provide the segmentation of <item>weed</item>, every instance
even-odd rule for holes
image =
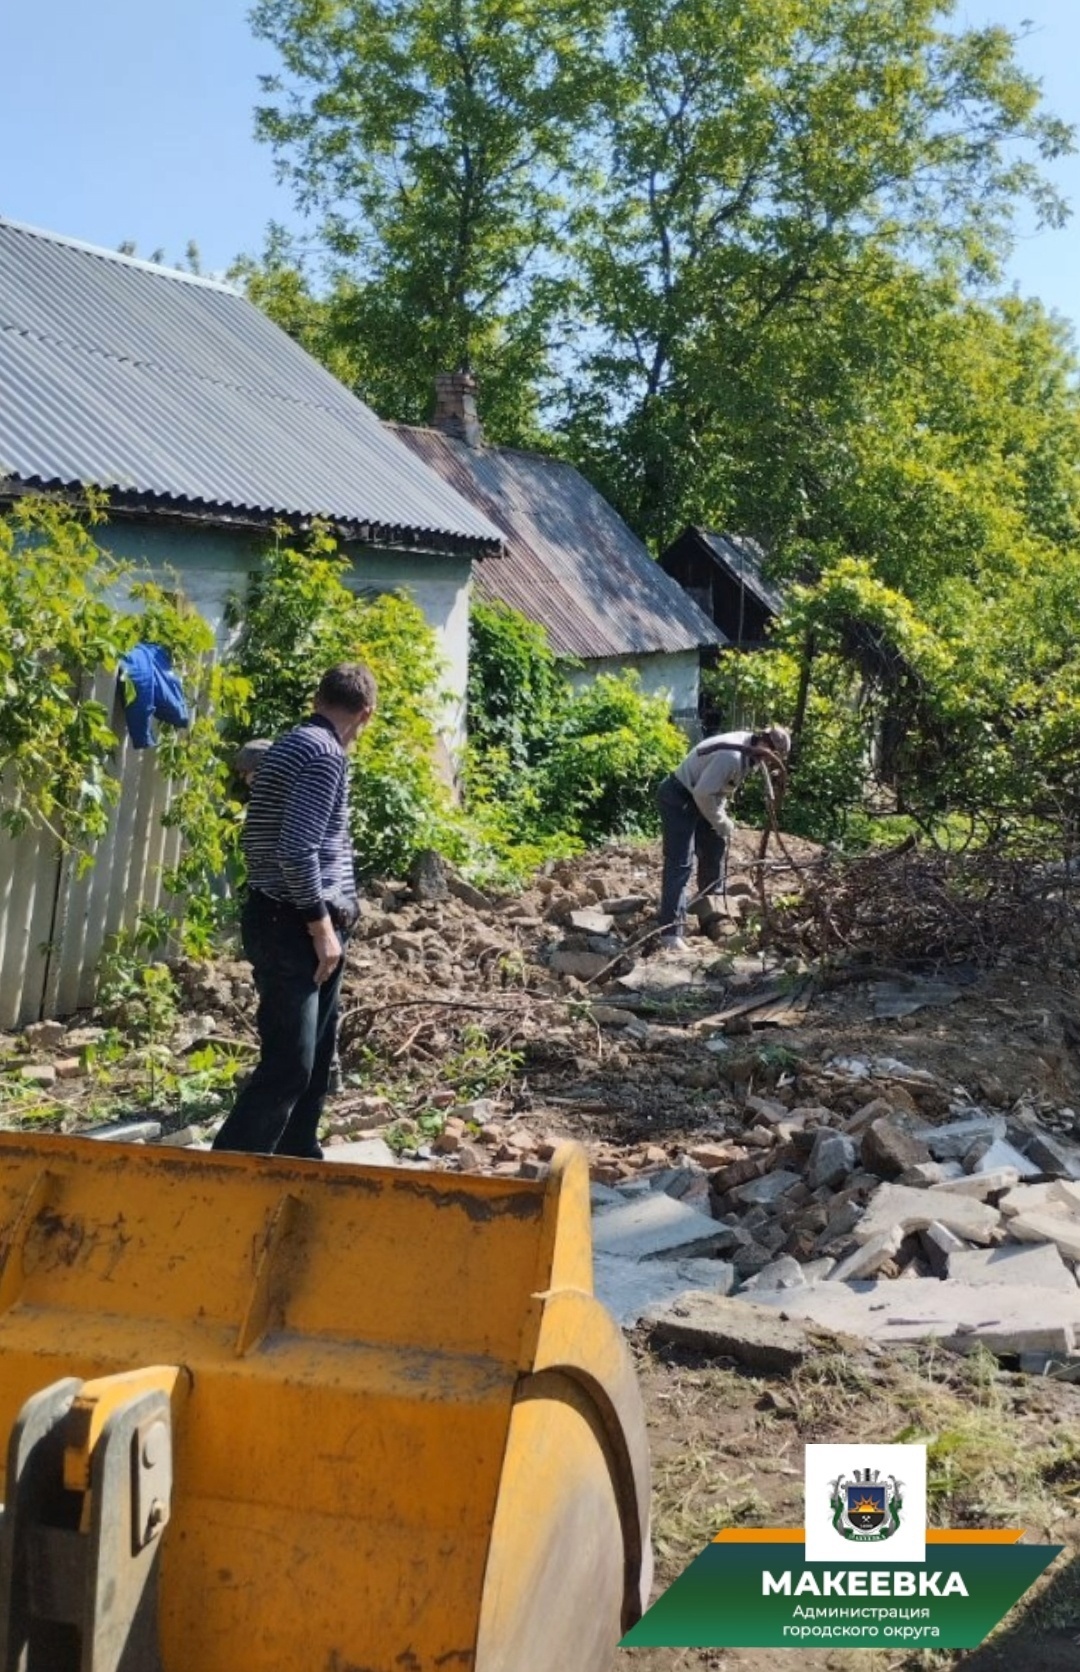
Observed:
[[[518,948],[501,955],[495,967],[501,986],[505,988],[527,986],[528,966],[523,953]]]
[[[410,1117],[396,1121],[383,1131],[383,1138],[394,1153],[400,1155],[413,1153],[425,1140],[421,1135],[419,1124]]]
[[[462,1029],[459,1050],[444,1059],[441,1072],[443,1083],[466,1100],[496,1095],[506,1089],[520,1072],[525,1056],[505,1044],[493,1042],[485,1028],[479,1024],[468,1024]]]
[[[871,1381],[864,1367],[841,1352],[813,1354],[792,1376],[791,1392],[795,1401],[800,1425],[804,1429],[839,1420],[847,1421],[867,1402],[873,1390]]]
[[[167,964],[148,960],[148,955],[160,942],[161,924],[154,915],[141,917],[135,930],[121,932],[109,938],[99,964],[98,1007],[105,1019],[136,1041],[160,1044],[175,1026],[178,1018],[178,991]]]
[[[793,1071],[799,1063],[798,1053],[784,1045],[764,1045],[756,1048],[754,1055],[763,1072],[771,1078]]]

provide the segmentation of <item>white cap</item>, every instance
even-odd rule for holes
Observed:
[[[766,729],[762,735],[767,739],[772,750],[782,759],[786,759],[790,753],[791,745],[791,737],[789,731],[781,726],[773,725]]]

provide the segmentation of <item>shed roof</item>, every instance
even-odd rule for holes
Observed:
[[[631,655],[692,650],[726,642],[723,634],[663,570],[612,507],[573,466],[540,453],[486,446],[474,447],[437,429],[392,425],[403,441],[503,532],[504,560],[479,571],[476,584],[480,595],[509,604],[544,627],[556,655],[591,660]]]
[[[783,600],[781,592],[766,580],[762,572],[766,555],[763,547],[755,540],[747,536],[728,534],[698,526],[692,526],[685,532],[702,543],[716,562],[728,571],[734,579],[745,587],[765,609],[778,616],[783,612]]]
[[[391,434],[372,412],[246,298],[219,282],[157,266],[0,218],[0,477],[31,486],[97,486],[120,504],[142,503],[255,522],[324,520],[371,543],[494,556],[502,549],[499,530]]]

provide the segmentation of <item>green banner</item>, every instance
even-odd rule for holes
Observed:
[[[725,1542],[711,1543],[622,1640],[621,1647],[797,1647],[804,1646],[970,1648],[980,1644],[1064,1547],[993,1543],[934,1543],[923,1563],[806,1563],[803,1543]]]

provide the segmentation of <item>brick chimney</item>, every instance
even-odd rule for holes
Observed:
[[[476,380],[469,371],[460,370],[452,373],[437,374],[435,380],[436,400],[433,427],[475,449],[483,446],[483,431],[477,414],[476,397]]]

